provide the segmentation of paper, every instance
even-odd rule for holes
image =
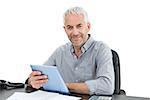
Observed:
[[[101,96],[93,95],[95,96],[91,96],[89,100],[112,100],[112,97],[110,96]]]
[[[31,93],[17,92],[16,92],[8,98],[6,99],[9,100],[61,100],[59,99],[64,100],[80,100],[81,98],[80,97],[76,97],[64,95],[58,93],[48,92],[39,90]]]
[[[106,96],[98,96],[100,97],[96,100],[112,100],[112,97]]]

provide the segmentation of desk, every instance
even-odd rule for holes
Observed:
[[[6,90],[0,90],[0,100],[5,100],[15,92],[25,92],[25,90],[23,87],[22,89],[18,89]],[[121,95],[113,95],[112,98],[112,100],[150,100],[150,98],[148,98],[136,97]],[[88,95],[84,95],[74,94],[72,95],[76,96],[74,95],[82,97],[82,100],[87,100],[91,97]],[[91,100],[97,100],[98,96],[92,96],[93,99]]]
[[[150,100],[150,98],[138,97],[129,96],[123,95],[113,95],[112,98],[112,100]],[[97,100],[98,98],[98,96],[93,96],[92,95],[91,100]]]

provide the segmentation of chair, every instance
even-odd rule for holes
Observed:
[[[124,90],[120,89],[121,84],[121,80],[120,69],[120,62],[119,57],[116,51],[112,50],[111,49],[112,55],[113,64],[114,68],[115,78],[115,87],[114,94],[122,95],[126,95],[126,92]]]

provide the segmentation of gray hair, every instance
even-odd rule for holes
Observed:
[[[64,24],[65,22],[65,17],[70,14],[80,14],[78,15],[82,14],[84,17],[85,22],[88,22],[88,17],[87,13],[83,8],[79,7],[73,7],[71,8],[70,8],[65,12],[63,17],[64,19]]]

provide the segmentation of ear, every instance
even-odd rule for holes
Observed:
[[[88,29],[90,30],[91,29],[91,25],[89,21],[87,24]]]
[[[89,32],[91,28],[91,25],[88,21],[87,26],[87,32]]]
[[[66,31],[65,26],[63,26],[63,27],[66,33]]]

